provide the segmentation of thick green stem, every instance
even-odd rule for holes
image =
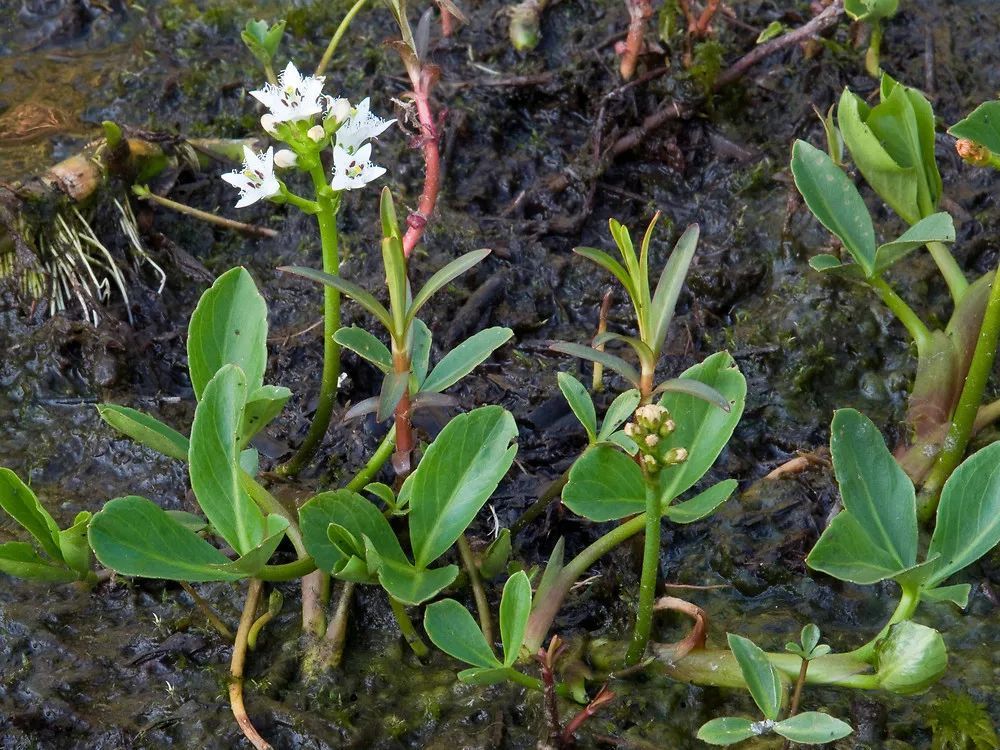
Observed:
[[[390,595],[388,596],[393,615],[404,639],[419,659],[424,660],[429,654],[429,649],[417,632],[403,604]]]
[[[957,304],[968,288],[969,284],[953,255],[946,245],[940,242],[928,242],[927,247],[946,283],[953,301]]]
[[[923,356],[929,352],[932,340],[932,336],[928,328],[913,310],[882,278],[877,277],[870,282],[882,300],[904,326],[917,346],[918,356]]]
[[[385,436],[376,450],[366,464],[344,488],[354,492],[359,492],[372,481],[382,467],[392,454],[395,447],[395,441],[396,429],[394,424]]]
[[[653,608],[660,557],[661,521],[659,510],[660,500],[657,483],[652,478],[646,476],[646,487],[645,538],[636,621],[632,639],[625,658],[625,666],[631,666],[637,663],[645,653],[651,631]]]
[[[552,585],[544,592],[538,592],[526,631],[524,646],[529,654],[534,654],[542,645],[554,619],[573,584],[582,577],[593,564],[620,544],[642,530],[646,523],[646,514],[644,513],[614,528],[587,547],[562,568]]]
[[[311,460],[322,441],[329,426],[336,397],[340,372],[340,362],[341,346],[334,341],[333,336],[340,326],[340,291],[324,284],[324,354],[321,385],[317,408],[308,432],[295,455],[285,464],[277,468],[278,473],[287,476],[294,476]],[[327,195],[329,188],[322,165],[317,165],[310,172],[316,191],[319,210],[317,214],[322,247],[323,271],[331,275],[339,276],[339,259],[338,234],[336,214],[339,207],[339,199],[332,198]]]
[[[301,578],[317,570],[316,564],[312,557],[305,557],[291,563],[276,565],[267,565],[256,575],[262,580],[272,582],[276,582],[289,581]]]
[[[892,625],[911,618],[917,608],[920,599],[919,590],[908,587],[903,587],[899,603],[888,621],[875,637],[860,647],[845,655],[859,662],[870,662],[874,657],[877,642],[885,637]]]
[[[315,71],[315,76],[322,76],[329,64],[342,38],[346,32],[352,20],[364,7],[368,0],[357,0],[347,13],[339,25],[331,39]]]
[[[477,564],[467,538],[464,533],[458,537],[457,545],[463,565],[466,570],[476,603],[480,627],[488,644],[493,648],[494,638],[490,609]]]

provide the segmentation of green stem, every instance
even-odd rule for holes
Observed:
[[[277,76],[276,76],[272,65],[269,61],[264,64],[264,70],[267,81],[272,85],[277,86],[278,82]]]
[[[393,425],[387,433],[374,453],[366,464],[344,488],[354,492],[359,492],[372,481],[382,467],[392,454],[395,446],[395,425]]]
[[[928,242],[927,247],[947,285],[953,301],[957,304],[968,288],[969,284],[953,255],[946,245],[940,242]]]
[[[267,514],[276,514],[286,519],[289,523],[286,533],[300,559],[309,558],[295,514],[290,511],[254,478],[246,472],[241,470],[240,475],[241,486],[260,509]]]
[[[906,302],[879,276],[869,281],[882,300],[904,326],[917,346],[918,356],[923,356],[929,351],[932,339],[930,331],[920,318]]]
[[[392,611],[404,639],[419,659],[424,660],[429,654],[429,648],[420,637],[415,628],[407,613],[404,605],[389,594],[388,597]]]
[[[645,528],[647,514],[643,513],[611,530],[587,547],[562,568],[552,585],[544,592],[539,591],[529,619],[524,642],[528,652],[533,655],[542,645],[554,619],[572,585],[583,576],[593,564],[620,544]]]
[[[941,490],[947,480],[963,458],[974,428],[989,376],[992,370],[1000,337],[1000,266],[993,279],[988,300],[974,353],[947,437],[921,492],[921,501],[918,506],[918,514],[922,520],[928,520],[936,510]]]
[[[903,587],[899,603],[888,621],[875,637],[865,644],[844,655],[857,661],[864,662],[869,662],[873,659],[877,642],[886,636],[891,626],[899,622],[910,619],[914,613],[920,601],[919,589],[910,587]]]
[[[352,20],[363,8],[368,0],[357,0],[347,13],[339,25],[331,39],[317,67],[314,75],[317,77],[323,75],[331,60],[342,38],[346,32]]]
[[[637,614],[633,636],[625,658],[625,666],[631,666],[637,663],[645,653],[651,631],[653,607],[660,559],[661,521],[659,510],[660,500],[657,484],[652,477],[646,476],[646,492],[645,535]]]
[[[324,355],[321,386],[317,407],[307,435],[294,456],[285,464],[278,468],[278,473],[287,476],[294,476],[310,461],[321,443],[329,426],[336,397],[340,370],[340,359],[341,347],[332,338],[340,326],[340,292],[332,287],[324,285]],[[336,214],[339,207],[339,200],[329,197],[325,172],[321,164],[317,164],[310,172],[316,192],[319,211],[316,215],[318,221],[322,246],[323,270],[330,275],[339,276],[339,259],[338,234]]]
[[[493,650],[494,636],[489,605],[475,558],[465,534],[461,534],[457,541],[457,545],[463,565],[466,570],[476,603],[480,626],[486,641]]]
[[[883,34],[883,30],[881,21],[877,19],[871,22],[871,32],[868,49],[865,56],[865,67],[870,76],[877,79],[881,77],[880,56],[880,51]]]
[[[257,574],[258,578],[265,581],[274,582],[288,581],[301,578],[318,569],[312,557],[305,557],[294,562],[277,565],[265,565],[263,569]]]

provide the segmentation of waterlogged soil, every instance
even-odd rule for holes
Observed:
[[[817,622],[837,651],[851,648],[875,634],[896,602],[893,586],[854,587],[806,571],[802,559],[835,509],[836,493],[823,462],[790,479],[759,481],[798,452],[823,448],[833,408],[853,406],[872,416],[891,438],[897,437],[914,362],[900,329],[866,293],[809,273],[805,261],[829,240],[796,199],[787,170],[789,146],[798,137],[822,142],[813,104],[825,110],[845,87],[872,92],[844,25],[807,60],[798,49],[776,55],[706,103],[697,77],[683,72],[681,49],[669,50],[670,72],[621,90],[612,43],[628,22],[621,3],[563,0],[546,11],[539,49],[521,56],[509,48],[501,3],[463,4],[470,23],[444,41],[431,24],[431,55],[443,70],[436,96],[444,117],[444,191],[413,270],[421,278],[462,251],[491,246],[492,257],[448,288],[429,317],[436,353],[486,325],[509,325],[517,339],[454,391],[463,409],[498,402],[514,413],[520,429],[518,462],[490,504],[506,527],[568,466],[584,437],[554,388],[557,370],[588,372],[546,350],[549,339],[589,340],[608,279],[569,252],[576,245],[609,246],[606,223],[611,215],[638,229],[658,209],[666,216],[653,246],[657,267],[684,226],[699,221],[703,236],[667,347],[663,375],[675,374],[722,347],[730,350],[749,381],[746,415],[711,477],[737,477],[742,491],[708,521],[665,530],[661,575],[667,582],[705,588],[668,590],[705,608],[711,619],[710,642],[721,646],[730,630],[777,651],[807,622]],[[183,345],[187,318],[209,279],[237,263],[250,268],[270,305],[272,359],[268,381],[290,386],[296,398],[257,446],[270,465],[302,438],[315,395],[321,350],[313,325],[320,315],[318,290],[273,271],[282,263],[317,263],[318,243],[311,220],[286,210],[255,206],[237,216],[278,230],[276,239],[248,241],[187,218],[138,204],[143,237],[168,274],[162,293],[149,269],[128,269],[130,326],[121,299],[110,304],[97,327],[68,315],[54,319],[5,290],[0,313],[0,462],[27,478],[61,524],[117,495],[142,494],[170,508],[194,509],[182,465],[123,440],[98,421],[94,403],[112,401],[143,409],[182,429],[194,410]],[[284,50],[307,69],[346,10],[344,3],[187,1],[132,3],[58,0],[10,4],[0,35],[0,180],[19,179],[77,151],[108,120],[159,134],[239,137],[257,133],[258,110],[246,93],[261,79],[237,35],[247,18],[288,16],[291,38]],[[116,579],[89,590],[0,579],[0,748],[245,748],[226,701],[229,649],[174,583]],[[469,687],[455,681],[455,665],[440,655],[420,666],[400,640],[385,601],[372,589],[356,593],[345,666],[306,685],[298,672],[297,590],[284,585],[285,606],[248,660],[247,704],[258,729],[279,748],[531,748],[545,735],[539,696],[509,687]],[[918,619],[943,631],[950,651],[950,672],[928,694],[911,698],[821,690],[806,692],[805,704],[851,720],[858,731],[839,747],[931,747],[933,716],[950,717],[964,730],[973,723],[939,704],[963,693],[999,721],[996,588],[1000,571],[995,553],[963,575],[974,587],[968,610],[926,605]],[[1000,21],[989,0],[908,2],[886,29],[884,67],[898,78],[926,89],[944,123],[953,122],[1000,89]],[[579,747],[687,748],[699,724],[715,716],[752,711],[746,695],[672,683],[651,670],[613,683],[616,699],[579,733]],[[380,7],[361,15],[336,56],[326,88],[391,112],[406,88],[400,62],[383,42],[392,24]],[[628,544],[604,560],[568,600],[555,629],[571,640],[626,637],[637,577],[638,549]],[[996,265],[996,179],[961,166],[943,134],[937,149],[963,265],[977,275]],[[332,485],[362,464],[381,432],[372,420],[333,427],[319,459],[298,484],[284,488],[292,498]],[[715,25],[723,63],[735,60],[773,20],[795,26],[810,16],[807,3],[746,0]],[[377,287],[376,191],[349,195],[342,210],[346,276]],[[560,535],[576,551],[600,532],[554,506],[517,536],[516,556],[528,565],[542,563]],[[381,139],[377,156],[401,205],[416,204],[423,173],[413,137],[396,130]],[[654,110],[677,101],[698,113],[657,130],[602,171],[595,170],[594,140],[604,149]],[[234,194],[216,178],[223,168],[167,176],[174,198],[230,216]],[[943,288],[919,256],[899,272],[907,297],[928,313],[946,311]],[[374,394],[373,369],[347,356],[341,406]],[[230,624],[239,618],[243,588],[218,584],[197,587]],[[654,629],[659,641],[681,638],[687,623],[665,616]],[[95,231],[112,242],[117,228],[100,205],[92,208]],[[418,425],[430,437],[450,414],[427,411]],[[629,312],[619,294],[611,314],[612,327],[628,326]],[[641,73],[662,65],[663,53],[643,59]],[[472,536],[488,539],[490,522],[483,519]],[[349,303],[345,322],[367,322]],[[887,235],[901,227],[879,211]]]

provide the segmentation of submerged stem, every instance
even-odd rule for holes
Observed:
[[[231,680],[229,686],[229,695],[232,711],[237,722],[246,737],[257,750],[272,750],[272,746],[257,732],[246,711],[243,698],[244,671],[248,636],[254,620],[263,584],[258,578],[250,579],[248,592],[235,640],[231,661]]]
[[[659,510],[660,499],[657,484],[651,477],[646,476],[646,494],[645,537],[636,622],[631,642],[625,658],[625,666],[631,666],[637,663],[645,653],[651,631],[652,617],[660,555],[661,521]]]
[[[403,604],[389,594],[388,596],[390,605],[394,616],[404,639],[419,659],[424,660],[429,654],[429,648],[420,637],[415,628]]]

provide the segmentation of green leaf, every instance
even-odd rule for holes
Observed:
[[[739,665],[745,681],[753,699],[767,719],[776,720],[779,713],[782,695],[781,684],[778,674],[763,651],[749,639],[729,633],[727,639],[731,650]]]
[[[380,217],[383,237],[400,237],[399,227],[393,199],[390,189],[384,186],[380,195]]]
[[[773,731],[791,741],[802,744],[826,744],[850,735],[853,731],[852,727],[844,721],[820,712],[804,712],[779,722],[773,727]]]
[[[167,456],[183,461],[187,461],[189,443],[187,437],[153,417],[137,410],[122,406],[106,403],[97,406],[98,414],[108,425],[132,439]]]
[[[59,538],[60,532],[56,523],[40,503],[31,489],[10,469],[0,467],[0,506],[35,539],[44,551],[55,561],[62,562]]]
[[[575,415],[587,432],[589,443],[594,444],[597,439],[597,421],[595,407],[591,397],[585,386],[573,376],[561,371],[557,376],[558,387]]]
[[[794,145],[791,166],[795,184],[812,213],[830,232],[837,236],[867,276],[872,276],[875,260],[875,236],[871,218],[863,199],[852,181],[833,161],[829,155],[799,139]]]
[[[424,628],[430,640],[442,651],[463,662],[477,667],[491,669],[504,667],[494,655],[482,632],[470,613],[459,603],[450,598],[427,605],[424,618]]]
[[[402,372],[390,371],[383,377],[376,414],[376,419],[380,422],[389,419],[393,414],[396,407],[405,394],[409,383],[409,372]]]
[[[203,531],[208,528],[208,524],[206,520],[195,514],[181,510],[165,510],[166,514],[173,520],[182,526],[193,532],[197,533]]]
[[[971,584],[958,584],[949,586],[926,589],[921,592],[921,600],[933,602],[950,602],[963,609],[968,606],[968,598],[971,591]]]
[[[477,685],[487,685],[498,684],[510,679],[510,675],[513,670],[507,667],[493,668],[488,668],[476,667],[460,671],[457,676],[460,681],[466,684]]]
[[[427,392],[440,392],[446,389],[468,374],[491,355],[496,350],[513,337],[513,330],[503,327],[492,327],[479,332],[467,339],[449,352],[441,359],[421,386],[420,390]]]
[[[415,318],[410,329],[411,333],[409,346],[411,359],[411,370],[414,382],[411,392],[415,394],[424,389],[423,385],[427,377],[432,339],[432,335],[425,323],[418,318]]]
[[[249,394],[243,414],[240,431],[239,446],[244,447],[257,434],[278,416],[291,396],[291,391],[285,387],[269,385],[265,385]]]
[[[530,613],[532,595],[530,583],[525,571],[519,571],[509,578],[504,587],[500,605],[499,619],[505,666],[511,667],[517,659],[523,642]]]
[[[608,441],[614,432],[633,415],[641,400],[641,395],[637,389],[630,389],[618,395],[608,408],[597,436],[598,441]]]
[[[87,539],[87,529],[93,514],[88,511],[83,511],[77,514],[72,525],[68,528],[59,532],[59,540],[61,556],[67,567],[81,575],[86,575],[90,570],[90,549]]]
[[[388,522],[375,505],[356,493],[346,490],[320,493],[312,498],[299,509],[299,521],[306,550],[314,559],[319,569],[337,576],[347,563],[346,555],[331,542],[328,532],[330,525],[334,524],[344,529],[357,540],[371,539],[383,557],[394,559],[406,559],[397,539]],[[370,578],[363,582],[374,582]]]
[[[620,341],[631,347],[636,354],[640,362],[646,367],[651,369],[655,367],[657,356],[641,339],[612,332],[605,332],[596,336],[592,342],[592,347],[596,348],[610,341]]]
[[[822,273],[828,273],[852,280],[866,280],[865,273],[857,263],[846,264],[842,263],[839,258],[829,254],[820,254],[809,259],[808,263],[813,270]]]
[[[389,310],[394,322],[394,330],[401,331],[406,330],[407,324],[405,317],[409,289],[406,274],[406,262],[403,252],[401,241],[398,236],[389,236],[382,239],[382,254],[390,300]]]
[[[453,583],[459,571],[456,565],[448,565],[438,568],[418,568],[405,561],[378,559],[377,563],[378,577],[380,583],[390,595],[402,603],[413,606],[420,605],[436,596],[444,589]],[[369,548],[368,553],[370,560],[378,555]]]
[[[686,524],[701,520],[713,512],[731,496],[738,486],[737,480],[727,479],[714,485],[689,500],[679,504],[666,507],[663,514],[674,523]]]
[[[1000,153],[1000,101],[987,101],[978,106],[972,113],[949,129],[948,133],[957,138],[971,140],[983,146],[996,153]]]
[[[412,302],[407,310],[405,324],[409,324],[420,310],[434,294],[458,276],[475,266],[489,255],[492,250],[482,249],[467,253],[452,261],[433,275],[413,298]]]
[[[511,557],[512,549],[512,543],[510,529],[505,528],[500,530],[499,535],[492,541],[481,555],[479,562],[479,572],[483,579],[492,580],[504,572]]]
[[[587,247],[576,247],[574,252],[599,265],[616,277],[623,286],[632,301],[638,299],[638,291],[632,281],[627,270],[622,265],[603,250]]]
[[[236,267],[223,274],[202,296],[191,318],[187,346],[190,376],[196,397],[200,400],[207,385],[219,369],[228,364],[238,365],[245,374],[249,390],[253,392],[262,386],[267,360],[266,340],[267,336],[267,308],[249,273],[243,267]]]
[[[340,345],[354,352],[374,365],[383,372],[386,373],[392,370],[392,358],[389,349],[371,333],[359,327],[341,328],[334,334],[333,339]]]
[[[845,0],[844,8],[853,21],[862,21],[877,22],[881,19],[894,15],[898,8],[898,0]]]
[[[354,300],[380,321],[389,333],[395,337],[400,337],[395,330],[394,322],[388,310],[372,295],[356,284],[339,277],[312,268],[293,266],[282,266],[278,270],[312,280],[334,288]]]
[[[590,347],[569,342],[556,342],[549,345],[551,350],[599,363],[617,372],[631,384],[638,387],[639,383],[639,374],[637,370],[619,357]]]
[[[726,445],[742,415],[746,396],[746,381],[728,352],[718,352],[681,374],[680,378],[698,381],[716,390],[729,400],[731,408],[726,412],[714,405],[683,393],[665,393],[659,403],[668,409],[675,424],[675,432],[660,441],[664,450],[679,447],[687,448],[688,458],[684,463],[664,469],[661,473],[661,487],[663,502],[668,503],[690,488],[707,473]]]
[[[800,636],[800,641],[802,648],[806,655],[810,655],[819,643],[821,634],[819,627],[811,622],[802,628]]]
[[[565,539],[561,536],[557,541],[550,554],[535,593],[534,602],[537,603],[546,599],[552,586],[555,584],[564,566],[565,546]]]
[[[939,212],[926,217],[911,227],[895,241],[878,246],[875,257],[875,275],[880,275],[898,261],[914,250],[930,242],[950,243],[955,241],[955,231],[951,215],[944,212]]]
[[[102,565],[124,575],[193,582],[238,580],[246,576],[228,568],[231,561],[212,545],[177,522],[159,507],[145,498],[129,496],[109,501],[91,520],[88,534],[91,547]]]
[[[646,511],[645,486],[641,470],[632,458],[606,443],[601,443],[588,448],[570,469],[568,481],[562,492],[562,503],[576,514],[598,522],[614,520]]]
[[[209,382],[196,409],[191,433],[189,469],[192,487],[199,504],[215,530],[241,555],[260,545],[264,535],[264,516],[241,487],[238,440],[247,392],[247,381],[243,372],[236,365],[224,365]]]
[[[831,429],[831,452],[844,507],[821,537],[807,559],[809,566],[846,580],[867,584],[898,574],[916,564],[917,526],[914,489],[912,483],[889,452],[879,431],[865,416],[850,408],[836,411]]]
[[[941,678],[947,670],[948,654],[943,638],[938,631],[909,620],[905,620],[891,625],[886,636],[877,642],[875,655],[876,673],[879,687],[901,695],[912,695],[922,693]]]
[[[511,414],[499,406],[486,406],[458,416],[450,421],[428,448],[417,468],[403,484],[410,501],[409,527],[416,567],[423,569],[445,552],[465,530],[493,492],[513,462],[517,447],[509,444],[517,437],[517,427]]]
[[[737,717],[724,717],[711,720],[703,725],[698,731],[696,737],[700,740],[709,744],[725,746],[737,743],[758,735],[753,728],[753,723],[748,719]]]
[[[686,394],[700,399],[721,409],[727,413],[731,407],[730,400],[714,388],[697,380],[681,377],[663,382],[655,389],[653,393],[675,393]]]
[[[936,553],[941,555],[925,585],[931,588],[977,560],[1000,543],[1000,443],[992,443],[966,459],[952,474],[943,488],[936,518],[936,525],[928,550],[928,558]]]
[[[41,557],[30,543],[16,541],[0,544],[0,573],[23,579],[55,583],[69,582],[77,579],[77,574],[61,564],[55,564]]]
[[[368,492],[374,495],[383,501],[390,510],[395,510],[399,507],[396,500],[396,496],[391,487],[383,483],[376,482],[367,484],[363,489]]]
[[[276,514],[266,516],[263,538],[261,543],[241,556],[236,560],[228,562],[223,568],[249,576],[256,576],[264,567],[273,555],[282,540],[289,525],[288,520]]]
[[[808,566],[839,579],[865,585],[894,577],[907,569],[899,567],[897,559],[892,553],[874,544],[865,529],[853,515],[842,510],[830,523],[805,560]]]
[[[700,230],[698,223],[689,226],[678,240],[668,261],[661,272],[651,303],[651,317],[652,333],[649,344],[658,355],[662,348],[666,334],[673,317],[677,301],[691,262],[696,251]]]

